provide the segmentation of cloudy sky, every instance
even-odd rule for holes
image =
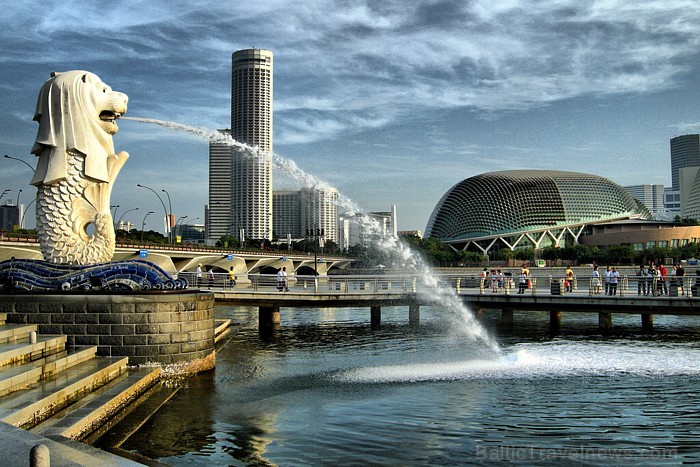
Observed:
[[[274,152],[293,160],[304,170],[332,184],[369,212],[397,205],[400,229],[424,229],[431,211],[442,195],[460,180],[488,171],[525,168],[583,171],[605,176],[621,184],[670,184],[669,138],[700,131],[700,3],[696,0],[572,0],[316,1],[292,2],[281,0],[102,2],[64,0],[60,2],[23,1],[5,5],[0,24],[0,151],[35,164],[30,152],[38,125],[32,119],[39,89],[51,72],[81,69],[94,72],[115,89],[130,95],[128,116],[165,120],[208,129],[229,127],[231,52],[245,48],[264,48],[274,51]],[[125,217],[139,227],[146,211],[162,212],[159,200],[137,183],[169,191],[175,214],[202,222],[208,187],[207,142],[189,134],[132,121],[122,121],[114,145],[132,156],[118,177],[112,200],[121,213],[139,206]],[[28,167],[18,162],[0,158],[0,190],[13,189],[5,195],[26,204],[35,196]],[[277,189],[290,187],[282,175],[275,173]],[[156,216],[148,217],[147,228],[159,228]]]

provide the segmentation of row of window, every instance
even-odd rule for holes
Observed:
[[[700,242],[700,238],[692,238],[688,239],[671,239],[670,241],[664,240],[655,241],[639,242],[635,242],[631,244],[631,245],[635,251],[642,251],[655,248],[676,248],[685,246],[691,243],[696,243]]]

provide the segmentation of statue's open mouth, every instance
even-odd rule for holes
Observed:
[[[105,110],[100,113],[99,118],[103,121],[109,122],[113,122],[117,119],[121,117],[121,113],[111,111],[107,110]]]

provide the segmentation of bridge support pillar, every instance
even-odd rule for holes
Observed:
[[[271,306],[259,306],[259,330],[263,331],[270,330],[279,329],[281,321],[280,309],[278,305]]]
[[[612,313],[606,312],[599,312],[599,329],[602,331],[610,331],[612,328]]]
[[[511,309],[502,309],[501,316],[501,324],[505,325],[512,326],[514,322],[513,314],[513,310]]]
[[[642,330],[645,331],[652,331],[653,329],[654,314],[642,314],[641,316],[642,326]]]
[[[550,330],[553,331],[557,331],[560,329],[561,325],[561,312],[557,311],[551,311],[549,312],[550,324]]]
[[[371,306],[370,309],[371,327],[372,329],[376,329],[380,327],[381,321],[381,307],[379,306]]]
[[[417,304],[410,304],[409,307],[409,325],[414,327],[419,325],[420,316],[419,305]]]

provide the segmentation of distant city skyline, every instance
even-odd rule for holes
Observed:
[[[369,212],[396,204],[400,230],[423,230],[440,197],[459,181],[481,173],[510,169],[572,170],[605,176],[621,185],[671,185],[669,140],[675,136],[700,133],[700,94],[697,89],[700,61],[700,3],[680,0],[631,2],[618,0],[582,4],[573,0],[545,3],[526,0],[503,2],[424,1],[341,4],[330,0],[295,4],[264,2],[126,2],[102,5],[71,1],[49,4],[31,1],[5,5],[0,31],[4,51],[0,71],[0,138],[3,153],[36,164],[29,153],[38,129],[33,117],[38,91],[52,71],[82,69],[94,72],[113,88],[130,96],[128,116],[166,120],[214,130],[230,126],[231,51],[256,47],[275,52],[275,87],[274,150],[331,185]],[[121,121],[114,148],[131,154],[116,183],[111,200],[123,212],[134,207],[159,212],[157,198],[135,188],[138,183],[171,193],[175,217],[204,218],[203,206],[208,204],[208,143],[201,138],[138,122]],[[1,158],[0,191],[10,188],[13,199],[22,188],[20,203],[29,205],[34,195],[29,168],[15,161]],[[162,221],[151,215],[145,228],[162,231]],[[298,188],[275,176],[275,188]],[[131,212],[122,220],[140,224]],[[31,211],[26,224],[34,225]]]

